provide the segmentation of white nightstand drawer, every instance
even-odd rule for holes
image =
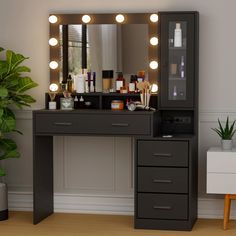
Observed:
[[[221,149],[211,148],[207,153],[207,173],[211,172],[224,173],[230,173],[228,174],[235,173],[236,175],[236,150],[233,149],[232,151],[221,151]]]
[[[207,193],[222,194],[236,194],[236,174],[214,173],[207,173]]]

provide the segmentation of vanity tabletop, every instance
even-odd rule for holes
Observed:
[[[151,111],[141,110],[135,111],[123,110],[119,110],[101,109],[83,109],[65,110],[58,110],[41,109],[37,110],[34,110],[33,113],[39,113],[58,114],[116,114],[123,115],[121,114],[128,115],[146,115],[155,114],[158,112],[156,111]]]

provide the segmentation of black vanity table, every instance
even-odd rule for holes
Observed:
[[[151,37],[153,32],[158,32],[159,40],[158,48],[151,48],[150,59],[158,59],[159,67],[157,71],[150,71],[151,82],[157,82],[159,86],[158,95],[153,96],[151,103],[153,107],[157,108],[157,112],[149,111],[115,111],[109,110],[110,102],[115,96],[125,100],[130,95],[93,93],[84,96],[97,104],[93,109],[84,109],[68,111],[58,110],[37,110],[33,112],[33,141],[34,203],[34,225],[53,213],[53,136],[60,135],[91,135],[130,136],[135,138],[135,184],[134,203],[135,207],[134,228],[150,229],[191,230],[197,218],[197,177],[198,155],[198,12],[158,12],[159,19],[158,25],[150,25]],[[172,44],[173,33],[176,22],[180,22],[183,30],[184,45],[175,48]],[[59,15],[61,24],[82,24],[74,15]],[[184,76],[169,70],[175,64],[181,64],[184,56]],[[109,21],[113,18],[114,14],[96,14],[99,23]],[[140,19],[140,14],[126,14],[133,23],[138,16],[138,23],[151,14],[144,13]],[[50,48],[50,60],[58,59],[59,47]],[[51,70],[51,83],[58,79],[59,70]],[[55,25],[50,25],[51,36],[58,36],[59,31]],[[49,97],[46,93],[46,109]],[[68,69],[66,64],[63,72]],[[131,95],[137,97],[139,95]]]

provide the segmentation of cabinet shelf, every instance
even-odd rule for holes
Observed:
[[[172,81],[186,81],[186,77],[183,78],[179,77],[169,77],[169,80]]]
[[[173,46],[169,47],[169,50],[186,50],[188,48],[184,47],[171,47]]]

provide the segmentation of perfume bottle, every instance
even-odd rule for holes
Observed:
[[[181,25],[180,23],[176,23],[176,27],[174,33],[174,47],[182,47],[182,32]]]

